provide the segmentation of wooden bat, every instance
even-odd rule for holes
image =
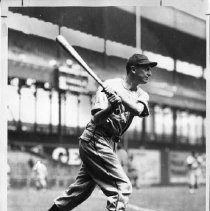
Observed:
[[[56,38],[56,40],[67,52],[68,53],[78,62],[91,77],[102,87],[106,94],[105,88],[102,81],[101,80],[93,71],[86,63],[76,51],[62,35],[58,35]],[[121,107],[123,106],[121,104],[117,107],[119,107],[120,114],[122,109]]]
[[[81,57],[76,51],[62,35],[58,35],[56,38],[56,40],[66,51],[68,53],[78,62],[91,77],[104,89],[104,86],[102,81],[101,80],[93,71]]]

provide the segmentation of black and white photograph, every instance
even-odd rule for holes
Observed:
[[[149,3],[138,1],[119,3],[90,1],[90,5],[86,1],[66,3],[57,1],[20,1],[10,0],[1,2],[1,36],[0,111],[1,115],[0,162],[1,169],[0,176],[0,211],[7,211],[167,211],[209,211],[209,156],[207,139],[209,118],[207,93],[209,74],[209,28],[208,0],[176,1],[168,1],[160,0]]]

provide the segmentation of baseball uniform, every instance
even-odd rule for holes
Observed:
[[[188,170],[189,184],[190,192],[194,193],[193,192],[195,188],[196,189],[198,186],[198,173],[199,165],[200,165],[196,157],[191,155],[189,155],[186,160],[186,162],[188,166]]]
[[[35,184],[37,188],[37,189],[46,188],[47,186],[47,174],[48,174],[46,166],[41,161],[37,161],[37,162],[33,168],[33,170],[35,173],[35,177],[36,179]]]
[[[107,209],[110,211],[121,211],[125,210],[126,205],[128,202],[128,197],[132,191],[132,186],[118,159],[116,154],[113,149],[114,142],[118,142],[121,136],[131,124],[134,115],[122,105],[120,109],[116,109],[103,124],[99,125],[95,124],[93,119],[88,123],[83,133],[80,137],[79,144],[79,148],[82,164],[78,175],[75,182],[60,196],[55,199],[54,203],[60,210],[65,211],[71,210],[89,197],[93,191],[96,185],[98,185],[107,197]],[[123,84],[123,79],[109,79],[105,83],[118,93],[122,94],[132,100],[143,104],[144,108],[139,117],[145,117],[149,115],[148,104],[147,102],[149,98],[148,94],[140,88],[135,91],[131,91],[125,88]],[[92,114],[98,111],[105,109],[110,105],[105,94],[100,87],[96,93],[95,102],[91,110]]]

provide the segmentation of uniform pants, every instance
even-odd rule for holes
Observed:
[[[46,177],[43,175],[38,175],[36,179],[36,187],[39,188],[46,188],[47,184]]]
[[[198,184],[198,182],[197,169],[193,169],[189,171],[189,187],[192,188],[197,188]]]
[[[110,211],[124,211],[127,203],[128,203],[128,197],[132,191],[132,186],[121,165],[117,157],[116,153],[113,152],[113,148],[110,140],[102,138],[93,137],[90,141],[80,140],[79,147],[80,155],[83,162],[75,182],[60,196],[54,201],[61,211],[67,211],[71,210],[78,205],[88,198],[91,194],[96,186],[97,184],[107,197],[107,209]]]

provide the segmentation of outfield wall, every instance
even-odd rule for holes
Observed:
[[[66,187],[74,181],[80,166],[81,162],[78,149],[77,147],[71,147],[63,146],[48,149],[48,154],[43,152],[47,151],[45,148],[38,146],[30,149],[24,148],[25,151],[8,151],[8,162],[11,168],[10,179],[10,185],[13,187],[33,186],[34,180],[32,170],[28,164],[29,159],[31,159],[35,162],[38,160],[42,160],[46,164],[48,171],[48,188],[61,186]],[[191,153],[189,151],[181,152],[177,151],[161,150],[132,149],[131,149],[128,149],[128,161],[131,155],[133,156],[132,165],[136,170],[138,178],[137,181],[139,187],[147,185],[170,185],[187,184],[188,180],[186,160],[187,156]],[[200,175],[199,180],[203,185],[205,182],[205,155],[203,155],[203,164],[200,169]],[[29,152],[30,150],[34,152]]]

